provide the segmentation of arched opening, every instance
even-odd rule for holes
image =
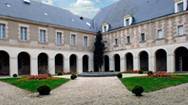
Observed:
[[[143,52],[140,52],[139,56],[140,66],[140,70],[144,71],[148,71],[149,70],[149,66],[148,61],[149,63],[148,53],[145,51],[141,51]]]
[[[75,56],[74,54],[70,56],[70,72],[73,73],[77,73],[77,59],[76,54]]]
[[[157,50],[156,53],[156,71],[167,71],[167,54],[165,50],[161,49],[159,50]]]
[[[184,71],[188,71],[188,49],[184,47],[180,47],[176,49],[175,52],[175,65],[176,71],[180,72]]]
[[[120,56],[118,54],[114,55],[115,70],[116,72],[120,72]]]
[[[127,53],[126,56],[126,67],[127,71],[133,71],[133,55],[131,53]]]
[[[89,58],[86,54],[85,56],[84,54],[82,62],[83,66],[83,72],[89,72],[89,65],[88,67],[89,63]]]
[[[48,73],[48,55],[44,53],[40,53],[42,54],[39,54],[38,59],[38,73],[40,74],[44,74]]]
[[[10,71],[9,68],[10,68],[9,65],[9,54],[8,53],[4,51],[0,51],[0,76],[8,76]]]
[[[56,74],[61,73],[63,73],[63,65],[64,67],[63,62],[63,55],[61,54],[57,54],[55,57],[55,72]]]
[[[18,75],[30,75],[30,55],[29,54],[25,52],[21,52],[20,54],[19,52],[18,59]]]
[[[105,55],[104,58],[104,66],[105,72],[109,72],[109,56]]]

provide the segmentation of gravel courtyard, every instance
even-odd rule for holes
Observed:
[[[37,94],[30,94],[32,93],[17,88],[8,84],[0,82],[0,105],[188,105],[188,84],[186,84],[154,92],[144,94],[144,96],[139,98],[136,97],[123,86],[117,78],[113,77],[107,77],[105,78],[78,78],[77,80],[71,81],[60,87],[52,91],[52,93],[50,96],[38,97]]]

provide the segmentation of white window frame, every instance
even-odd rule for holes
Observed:
[[[8,22],[4,21],[3,21],[0,20],[1,25],[2,24],[5,24],[5,34],[3,38],[0,38],[0,40],[3,40],[8,38]]]
[[[84,48],[88,48],[89,46],[89,36],[85,35],[83,37],[83,46]],[[85,42],[85,37],[87,37],[87,45]],[[86,44],[86,45],[85,46],[85,44]]]
[[[64,32],[59,30],[56,30],[55,40],[55,44],[58,46],[60,46],[64,44]],[[56,42],[58,41],[57,37],[58,39],[58,33],[61,33],[61,43]]]
[[[129,15],[127,16],[125,16],[124,19],[124,26],[127,26],[132,25],[133,21],[133,17]],[[129,23],[127,25],[127,20],[129,20]]]
[[[107,23],[103,23],[102,26],[102,32],[106,32],[109,31],[109,24]],[[106,27],[106,28],[105,29],[105,27]]]
[[[188,1],[186,0],[175,0],[175,13],[180,12],[182,12],[178,10],[178,4],[183,3],[183,10],[184,12],[187,8],[187,5]]]
[[[76,46],[77,42],[77,33],[71,32],[70,35],[70,45],[72,46]],[[72,40],[72,35],[75,35],[75,43],[73,45]]]
[[[39,41],[38,39],[39,43],[44,44],[48,43],[48,32],[47,28],[45,28],[39,27],[38,34],[39,38],[38,36]],[[41,30],[45,30],[46,34],[45,35],[45,42],[42,42],[40,38],[42,38],[40,36],[40,32]]]
[[[163,29],[157,29],[156,32],[156,39],[164,39],[165,38],[164,31]],[[161,34],[162,37],[158,37],[160,36],[159,33],[160,35],[159,31],[161,31],[162,36]]]
[[[179,36],[185,35],[184,34],[185,31],[184,30],[184,25],[178,25],[177,28],[176,35]],[[182,26],[182,33],[180,33],[179,27]]]
[[[22,41],[26,41],[30,40],[30,36],[29,32],[30,34],[29,25],[23,24],[19,24],[19,30],[18,28],[19,32],[18,30],[19,40]],[[21,31],[21,27],[26,27],[27,29],[27,39],[25,40],[21,39],[21,35],[22,35]]]

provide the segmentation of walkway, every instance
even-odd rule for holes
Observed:
[[[107,77],[105,78],[78,78],[77,80],[71,81],[60,87],[54,90],[50,96],[41,97],[37,97],[37,95],[35,94],[31,94],[23,90],[19,89],[16,88],[7,84],[3,83],[0,82],[0,105],[187,105],[188,103],[188,84],[181,85],[179,86],[166,89],[155,92],[144,94],[144,96],[139,98],[136,97],[123,86],[117,78],[113,77]]]

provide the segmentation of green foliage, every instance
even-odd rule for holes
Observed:
[[[13,74],[14,79],[15,78],[19,76],[17,74]]]
[[[37,90],[38,91],[40,95],[49,95],[51,90],[49,86],[45,85],[38,87]]]
[[[122,78],[122,73],[118,73],[117,76],[118,78]]]
[[[179,85],[184,83],[188,83],[188,75],[173,75],[169,77],[157,77],[159,78],[153,77],[135,77],[125,78],[121,79],[122,83],[131,91],[135,86],[142,86],[144,88],[145,92],[149,92],[158,90],[169,87]]]
[[[153,72],[152,71],[148,71],[147,75],[149,76],[153,75]]]
[[[103,64],[103,58],[105,47],[104,43],[103,42],[102,33],[99,31],[96,36],[96,39],[94,45],[94,69],[95,71],[99,71],[101,68]]]
[[[135,86],[132,90],[132,94],[133,93],[137,96],[142,96],[142,94],[144,91],[143,87],[139,86]]]
[[[72,80],[74,80],[78,77],[77,76],[76,74],[72,74],[71,77]]]

